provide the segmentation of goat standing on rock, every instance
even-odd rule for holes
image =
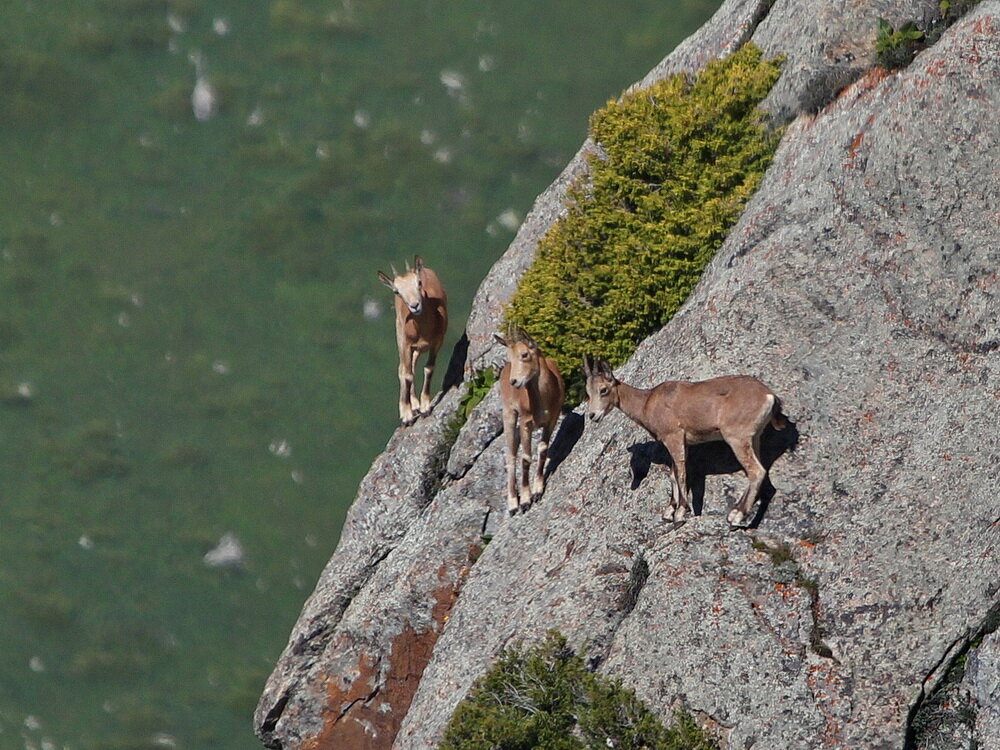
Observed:
[[[496,341],[507,348],[508,360],[500,373],[501,394],[503,406],[503,427],[507,451],[508,511],[513,516],[519,509],[523,512],[543,494],[545,482],[544,470],[551,436],[559,417],[565,394],[564,383],[555,361],[543,355],[535,341],[519,327],[510,331],[506,340],[497,335]],[[541,428],[538,459],[534,475],[530,472],[532,431]],[[517,479],[517,464],[519,453],[521,466],[520,488]]]
[[[688,445],[721,440],[727,443],[746,472],[750,483],[740,502],[729,512],[728,521],[732,527],[744,525],[767,473],[760,460],[760,436],[769,423],[776,429],[784,429],[787,423],[777,396],[759,380],[748,376],[726,376],[698,382],[666,381],[649,390],[636,388],[619,381],[606,361],[592,362],[584,356],[584,372],[588,397],[588,414],[591,421],[597,422],[613,408],[617,407],[664,445],[673,460],[671,514],[673,522],[682,522],[690,508],[687,489],[686,450]]]
[[[395,293],[396,331],[400,363],[398,370],[400,389],[399,411],[401,421],[406,425],[412,424],[420,414],[427,414],[431,408],[430,383],[438,353],[442,345],[447,327],[447,296],[436,273],[423,265],[421,257],[416,254],[412,270],[407,262],[406,273],[401,275],[392,267],[393,279],[380,270],[377,277]],[[424,368],[424,378],[420,398],[414,392],[414,372],[419,355],[426,352],[427,356]]]

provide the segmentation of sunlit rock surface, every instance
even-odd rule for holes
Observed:
[[[618,375],[639,385],[737,372],[759,376],[781,396],[794,428],[764,439],[773,487],[755,530],[732,531],[723,519],[746,485],[731,456],[717,445],[693,451],[692,484],[702,513],[677,530],[661,516],[670,491],[661,456],[645,435],[619,413],[584,431],[579,415],[567,416],[553,449],[556,464],[545,497],[524,516],[503,518],[503,456],[494,395],[477,408],[451,448],[445,436],[460,393],[451,390],[430,417],[397,432],[365,478],[338,548],[296,626],[257,709],[256,730],[274,748],[426,748],[435,746],[455,706],[502,648],[558,628],[604,673],[621,678],[664,719],[683,703],[730,748],[870,748],[920,746],[916,720],[940,681],[967,656],[966,690],[975,714],[966,734],[985,747],[996,746],[996,639],[983,633],[995,628],[1000,610],[1000,442],[995,425],[1000,403],[1000,171],[1000,2],[984,2],[902,72],[868,71],[835,98],[841,78],[803,73],[806,66],[832,66],[822,39],[803,52],[801,27],[856,42],[862,60],[873,44],[872,7],[846,3],[835,22],[816,4],[727,2],[711,22],[656,70],[661,74],[696,66],[752,37],[771,53],[788,52],[790,77],[773,92],[772,109],[791,122],[763,184],[678,317],[644,343]],[[540,200],[480,290],[469,326],[470,360],[494,360],[487,341],[540,235],[559,214],[568,181],[586,168],[580,155]],[[883,3],[886,18],[918,17],[916,4]],[[642,560],[650,571],[637,597],[626,596]]]

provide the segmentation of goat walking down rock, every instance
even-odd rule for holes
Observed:
[[[507,451],[508,511],[512,516],[520,509],[523,513],[543,494],[545,483],[545,463],[547,459],[550,439],[559,417],[565,394],[563,379],[555,361],[543,355],[535,341],[519,327],[509,332],[507,339],[495,335],[496,341],[506,347],[508,359],[500,375],[501,392],[503,407],[503,427]],[[532,431],[541,428],[535,472],[531,474],[532,446]],[[517,476],[518,457],[521,465],[520,485]]]
[[[592,362],[585,356],[584,369],[588,399],[588,417],[596,423],[613,408],[617,407],[664,445],[673,460],[671,514],[673,522],[683,521],[690,508],[687,486],[686,459],[687,446],[712,441],[726,441],[747,474],[749,484],[741,500],[729,513],[728,520],[732,526],[744,526],[767,473],[760,459],[760,437],[768,423],[776,429],[783,429],[788,423],[781,410],[781,400],[761,381],[748,376],[726,376],[698,382],[666,381],[649,390],[639,389],[619,381],[606,361]]]
[[[420,256],[416,254],[412,270],[407,262],[406,273],[401,275],[392,267],[393,278],[378,270],[378,278],[395,293],[396,330],[400,364],[398,370],[400,386],[399,408],[400,418],[404,425],[412,424],[420,414],[427,414],[431,408],[430,383],[438,353],[443,343],[448,321],[446,293],[436,273],[425,266]],[[421,393],[418,399],[414,391],[414,372],[418,357],[427,352]]]

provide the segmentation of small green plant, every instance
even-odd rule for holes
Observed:
[[[488,368],[478,372],[466,382],[466,390],[459,402],[458,408],[446,428],[443,442],[448,446],[449,453],[456,440],[461,429],[467,421],[475,407],[487,396],[498,377],[498,372],[493,368]]]
[[[527,750],[537,748],[556,750],[585,750],[613,747],[622,750],[714,750],[717,746],[686,712],[679,713],[674,726],[669,729],[619,681],[606,679],[589,671],[582,657],[568,647],[566,638],[551,630],[542,643],[528,651],[515,648],[505,650],[490,671],[476,683],[470,695],[459,705],[446,730],[441,750]]]
[[[454,414],[444,427],[441,438],[432,458],[432,467],[426,474],[424,485],[424,495],[429,503],[440,489],[444,481],[450,456],[459,434],[475,407],[486,397],[497,378],[497,372],[491,367],[477,373],[467,382],[465,391]]]
[[[590,178],[570,188],[567,215],[553,225],[540,242],[534,262],[524,276],[506,312],[508,321],[526,329],[562,369],[571,399],[583,396],[579,367],[584,353],[605,358],[613,365],[621,364],[641,341],[666,323],[683,303],[759,183],[778,143],[779,134],[767,128],[758,105],[779,76],[778,60],[766,61],[758,47],[748,44],[728,58],[710,63],[696,78],[677,75],[613,101],[591,118],[590,133],[603,152],[590,158]]]
[[[877,23],[876,51],[879,65],[891,69],[906,67],[919,52],[937,42],[946,30],[979,3],[982,0],[941,0],[938,5],[937,12],[920,22],[910,21],[904,22],[897,30],[885,18],[878,18]]]
[[[819,579],[807,576],[794,554],[791,546],[787,543],[779,543],[773,546],[758,538],[751,538],[751,548],[766,553],[770,558],[772,565],[776,568],[782,567],[791,574],[795,584],[804,591],[809,598],[812,621],[809,636],[809,646],[814,653],[825,658],[834,658],[833,652],[824,640],[825,634],[822,627],[819,598]],[[815,534],[810,538],[818,538]]]
[[[497,380],[498,376],[497,370],[493,368],[487,368],[476,373],[468,382],[467,389],[460,401],[457,414],[461,417],[463,425],[467,421],[473,410],[488,394]]]
[[[876,41],[876,48],[879,64],[884,67],[892,69],[904,67],[910,63],[918,52],[924,47],[925,33],[912,21],[906,22],[896,29],[885,19],[878,18],[878,33]]]

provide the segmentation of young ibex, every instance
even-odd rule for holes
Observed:
[[[630,386],[616,379],[608,363],[600,360],[595,364],[584,356],[589,418],[596,423],[613,407],[617,407],[665,446],[673,460],[671,509],[673,521],[681,522],[690,509],[686,479],[686,449],[688,445],[721,440],[729,445],[747,474],[749,485],[741,500],[729,513],[728,520],[733,527],[744,525],[767,473],[760,460],[760,437],[767,424],[782,430],[787,424],[778,397],[759,380],[746,376],[726,376],[699,382],[666,381],[647,391]]]
[[[497,335],[496,341],[506,347],[508,359],[500,375],[501,392],[503,407],[503,426],[507,451],[508,511],[512,516],[520,509],[523,513],[544,492],[545,478],[544,472],[551,435],[559,418],[565,391],[560,371],[554,360],[543,355],[534,340],[519,327],[509,330],[507,340]],[[536,469],[529,482],[532,432],[540,427],[541,431]],[[521,466],[520,489],[517,480],[517,465],[519,452]]]
[[[412,270],[407,262],[406,273],[400,276],[393,266],[393,278],[378,270],[378,278],[395,293],[396,330],[400,364],[398,370],[400,386],[399,411],[401,421],[408,426],[422,413],[427,413],[431,407],[430,384],[438,352],[442,346],[447,326],[447,296],[435,271],[424,266],[420,256],[416,254]],[[427,352],[421,396],[418,399],[414,391],[414,372],[418,356]]]

